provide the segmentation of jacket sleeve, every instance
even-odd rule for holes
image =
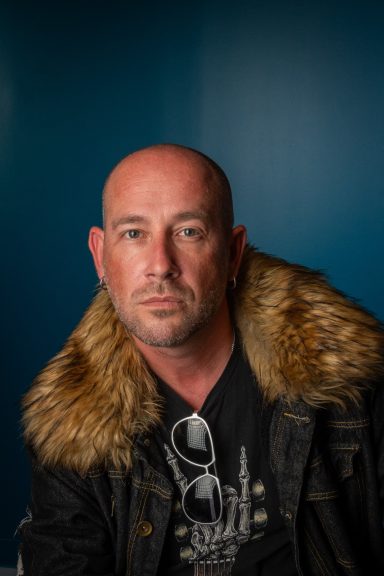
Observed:
[[[33,457],[32,461],[31,518],[20,527],[22,543],[21,554],[25,576],[103,575],[110,576],[114,575],[114,556],[112,539],[106,516],[95,497],[90,479],[81,477],[76,473],[65,471],[49,470],[43,467]]]
[[[380,507],[382,527],[384,528],[384,382],[381,382],[374,391],[372,396],[373,400],[371,404],[371,409],[373,420],[375,455],[379,488]]]

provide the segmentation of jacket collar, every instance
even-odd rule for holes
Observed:
[[[358,402],[363,388],[384,375],[384,337],[379,323],[355,303],[330,286],[320,274],[248,248],[245,254],[233,298],[234,317],[251,367],[256,375],[265,401],[270,403],[281,397],[290,402],[300,400],[314,407],[331,403],[344,407],[348,401]],[[155,382],[139,352],[117,316],[107,293],[100,291],[59,354],[55,356],[37,378],[23,400],[25,439],[44,464],[68,468],[84,473],[92,467],[110,463],[117,467],[130,467],[132,442],[139,432],[149,432],[161,419],[161,404]]]

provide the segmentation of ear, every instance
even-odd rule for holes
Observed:
[[[104,239],[104,231],[100,228],[95,226],[90,229],[88,241],[88,245],[93,257],[93,259],[97,274],[100,280],[104,275],[103,257]]]
[[[240,266],[244,250],[246,245],[247,239],[247,232],[245,226],[239,225],[232,229],[231,234],[230,252],[229,273],[228,281],[229,281],[236,277]]]

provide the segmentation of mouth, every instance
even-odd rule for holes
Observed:
[[[171,308],[178,307],[182,303],[181,299],[174,296],[157,296],[148,298],[141,302],[142,305],[155,308]]]

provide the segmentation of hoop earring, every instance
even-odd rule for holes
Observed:
[[[228,282],[228,289],[233,290],[235,290],[237,285],[236,278],[237,277],[233,277],[233,279]]]
[[[100,289],[105,290],[107,290],[107,286],[105,278],[105,276],[102,276],[99,281],[99,283]]]

